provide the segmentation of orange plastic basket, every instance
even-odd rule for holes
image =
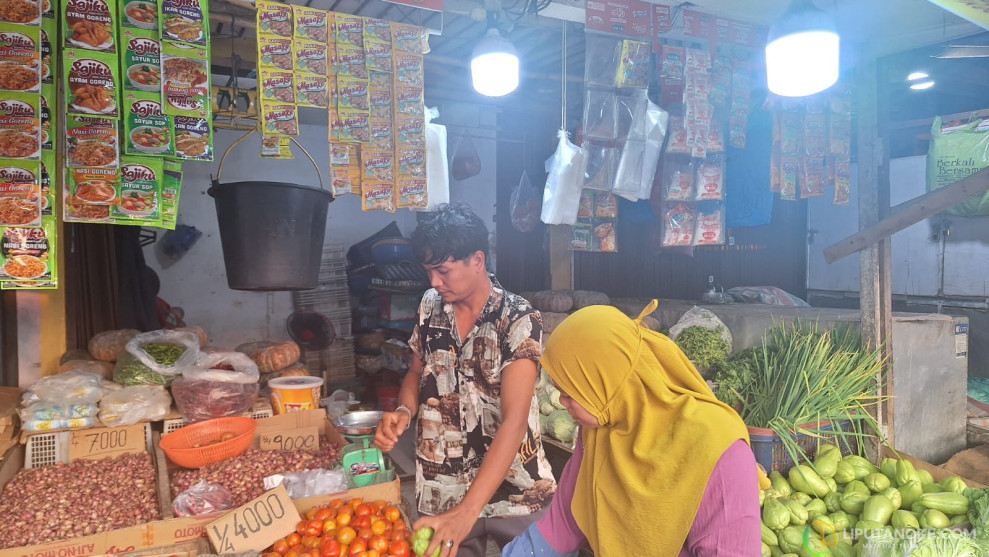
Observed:
[[[159,446],[173,462],[185,468],[201,468],[240,455],[250,447],[256,430],[256,422],[253,418],[239,417],[225,417],[200,422],[183,427],[163,437]],[[208,444],[221,438],[226,433],[234,434],[232,438],[218,443]]]

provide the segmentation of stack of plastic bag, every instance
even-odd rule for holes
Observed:
[[[97,404],[108,390],[108,386],[99,375],[76,370],[41,379],[22,395],[22,405],[20,416],[25,431],[42,431],[93,426],[98,423],[98,408]]]
[[[427,108],[425,113],[426,123],[425,129],[426,135],[426,168],[427,190],[427,206],[423,208],[413,208],[417,211],[436,211],[438,206],[449,202],[449,173],[447,163],[447,131],[444,125],[433,123],[439,116],[438,108]]]

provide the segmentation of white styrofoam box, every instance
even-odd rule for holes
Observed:
[[[32,468],[69,462],[69,447],[72,431],[62,431],[58,432],[41,432],[29,434],[26,441],[25,460],[24,468]],[[145,438],[146,448],[149,453],[153,450],[152,443],[151,426],[150,422],[145,422]]]

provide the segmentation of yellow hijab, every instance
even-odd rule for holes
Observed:
[[[668,337],[642,326],[640,320],[658,306],[656,299],[634,321],[612,306],[591,306],[575,312],[556,328],[547,342],[541,362],[558,387],[597,418],[601,428],[583,430],[584,453],[572,504],[573,515],[598,557],[637,555],[676,556],[680,551],[691,527],[712,471],[724,451],[739,438],[750,442],[745,425],[734,410],[717,399],[690,361]]]

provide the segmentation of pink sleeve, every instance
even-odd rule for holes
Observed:
[[[547,512],[536,524],[543,537],[557,552],[565,554],[573,553],[579,550],[586,542],[586,537],[579,528],[573,516],[571,505],[575,490],[578,474],[584,451],[579,431],[576,445],[572,455],[565,466]]]
[[[680,556],[723,556],[756,557],[761,554],[761,522],[758,498],[758,480],[756,464],[752,451],[744,440],[738,440],[723,453],[716,466],[709,481],[692,527]]]

